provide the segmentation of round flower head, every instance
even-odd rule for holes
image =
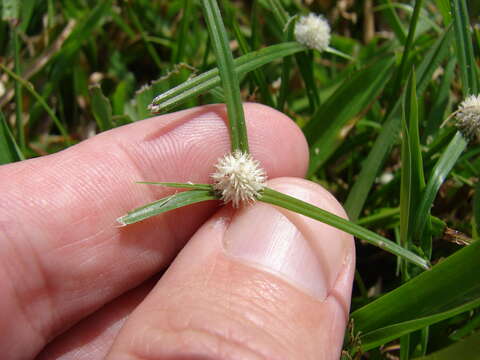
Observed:
[[[220,195],[222,200],[226,203],[231,201],[234,208],[240,205],[246,203],[250,203],[257,199],[260,195],[261,190],[265,187],[266,175],[265,171],[261,168],[259,162],[253,159],[250,154],[243,153],[238,150],[233,153],[230,153],[219,159],[216,165],[216,172],[211,175],[214,182],[213,187]]]
[[[318,15],[311,13],[307,16],[301,16],[295,25],[294,32],[295,37],[298,42],[311,48],[321,51],[325,50],[329,46],[330,40],[330,27],[326,19],[322,15]]]
[[[457,127],[462,133],[465,137],[470,138],[476,135],[479,136],[480,134],[480,94],[476,96],[474,95],[469,96],[460,104],[459,108],[455,113],[455,117],[457,120]]]

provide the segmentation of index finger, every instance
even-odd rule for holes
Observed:
[[[224,106],[215,105],[197,108],[150,119],[104,133],[58,154],[0,167],[0,192],[3,198],[0,207],[0,231],[4,234],[0,251],[0,282],[4,291],[0,308],[5,315],[0,321],[0,328],[10,327],[9,335],[1,337],[0,347],[14,357],[31,357],[53,336],[125,291],[137,285],[168,264],[185,242],[218,205],[212,202],[199,204],[171,212],[125,228],[115,227],[115,219],[134,208],[172,193],[170,189],[134,184],[137,180],[187,182],[207,182],[217,159],[230,149]],[[304,176],[308,159],[306,143],[301,132],[292,121],[283,114],[261,105],[247,104],[245,109],[251,152],[262,164],[271,178],[281,176]]]

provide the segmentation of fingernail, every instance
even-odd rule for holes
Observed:
[[[258,202],[251,206],[240,209],[234,216],[225,234],[224,245],[227,254],[240,261],[273,274],[283,279],[298,288],[320,300],[324,300],[327,296],[345,262],[350,235],[325,224],[286,210],[277,208],[268,204]],[[306,186],[307,182],[302,180],[284,183],[276,182],[271,186],[278,190],[305,201],[310,202],[329,211],[335,211],[340,205],[322,188],[315,184]]]

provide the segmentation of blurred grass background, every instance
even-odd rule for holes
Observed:
[[[450,121],[440,126],[466,96],[479,93],[478,74],[480,43],[480,2],[460,0],[428,0],[406,1],[380,0],[277,0],[219,1],[235,59],[245,54],[252,68],[240,75],[242,100],[265,103],[288,114],[303,130],[310,144],[311,158],[308,177],[329,189],[345,206],[352,220],[401,244],[437,265],[425,274],[377,248],[357,243],[357,271],[352,308],[354,319],[345,342],[345,358],[388,359],[430,358],[451,359],[452,351],[463,359],[480,358],[480,313],[479,231],[480,227],[480,148],[476,138],[467,143]],[[108,129],[152,116],[147,107],[155,96],[184,83],[217,66],[198,0],[123,1],[55,0],[2,0],[0,32],[0,164],[51,154]],[[333,28],[331,46],[352,58],[293,48],[297,45],[284,45],[292,52],[273,51],[265,66],[259,67],[257,50],[292,41],[292,16],[312,12],[325,14]],[[167,112],[225,100],[220,86],[194,91],[191,97],[181,87],[177,101],[164,107]]]

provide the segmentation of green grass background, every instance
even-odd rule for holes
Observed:
[[[390,239],[434,265],[426,272],[373,246],[357,242],[357,272],[352,304],[351,324],[346,336],[344,358],[452,359],[454,353],[459,359],[480,359],[480,246],[478,240],[480,226],[479,139],[466,140],[456,129],[453,120],[441,125],[467,95],[479,93],[480,2],[461,0],[419,0],[415,1],[353,0],[345,10],[341,1],[327,0],[307,2],[288,0],[224,1],[218,2],[234,62],[225,61],[232,77],[230,89],[240,88],[240,99],[265,103],[286,113],[302,128],[312,150],[308,178],[325,186],[344,204],[352,222]],[[236,103],[234,92],[225,91],[217,70],[223,70],[201,9],[203,1],[189,0],[129,1],[47,0],[1,0],[0,35],[0,164],[55,153],[96,133],[152,116],[147,107],[155,97],[160,112],[168,112],[214,102]],[[292,40],[293,17],[312,11],[326,15],[333,29],[331,47],[349,56],[306,50]]]

